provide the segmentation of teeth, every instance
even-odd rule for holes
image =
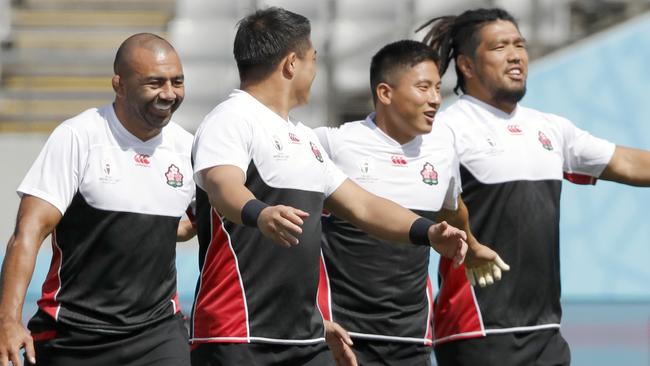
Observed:
[[[508,74],[517,75],[521,75],[521,70],[517,69],[513,69],[508,72]]]
[[[161,110],[170,110],[173,105],[173,103],[165,104],[166,103],[155,102],[153,106],[154,106],[154,108]]]

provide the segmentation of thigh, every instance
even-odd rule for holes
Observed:
[[[131,338],[125,346],[130,348],[127,355],[130,359],[126,364],[133,366],[190,366],[190,353],[188,333],[183,320],[180,314],[174,317],[140,333],[135,337]]]
[[[497,366],[522,366],[537,365],[542,366],[568,365],[568,346],[556,329],[529,332],[507,333],[450,342],[436,346],[434,352],[439,366],[465,366],[474,365]],[[564,353],[557,353],[558,349]],[[563,343],[567,348],[562,348]]]
[[[260,366],[329,366],[334,365],[333,357],[324,343],[303,346],[266,344],[230,344],[206,343],[195,346],[191,352],[191,358],[192,366],[237,366],[241,365]]]
[[[86,330],[73,329],[60,324],[56,324],[56,329],[52,331],[53,338],[34,341],[37,365],[60,366],[68,365],[73,366],[79,365],[110,366],[118,365],[125,366],[190,366],[188,336],[181,317],[177,316],[135,332],[126,334],[112,334],[108,335]]]
[[[404,365],[415,366],[431,366],[431,347],[417,344],[396,342],[386,342],[366,340],[355,339],[353,348],[358,362],[360,366],[400,366]]]
[[[548,338],[545,346],[537,358],[535,365],[538,366],[569,366],[571,363],[571,357],[569,345],[563,337],[560,331],[558,330]]]

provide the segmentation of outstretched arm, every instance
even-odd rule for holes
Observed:
[[[440,216],[441,220],[445,220],[455,226],[464,230],[467,235],[468,252],[465,262],[466,275],[473,286],[477,284],[482,287],[492,284],[501,279],[502,271],[508,271],[509,267],[498,255],[495,251],[480,243],[474,236],[470,229],[468,210],[460,196],[458,198],[458,209],[454,211],[446,209],[441,210]]]
[[[2,268],[0,299],[0,365],[7,365],[9,361],[18,366],[23,365],[19,354],[20,348],[24,347],[28,359],[31,363],[35,363],[35,354],[32,339],[29,332],[21,323],[23,306],[28,285],[32,277],[38,251],[43,241],[55,228],[62,216],[59,210],[48,202],[33,196],[26,195],[21,200],[19,208],[15,231],[9,240]]]
[[[650,152],[643,150],[620,146],[616,146],[614,153],[610,161],[602,173],[600,179],[622,183],[635,186],[650,186]]]
[[[297,236],[302,233],[303,219],[309,216],[306,212],[289,206],[280,205],[268,206],[257,200],[250,190],[244,185],[245,179],[243,171],[236,166],[228,165],[223,165],[206,169],[201,172],[206,191],[211,205],[232,222],[253,226],[257,226],[264,235],[272,239],[278,244],[284,247],[290,247],[298,244]]]
[[[354,224],[368,233],[388,241],[399,243],[414,243],[414,236],[419,237],[424,236],[432,247],[444,257],[453,258],[455,264],[460,265],[463,261],[467,250],[466,237],[464,232],[445,223],[422,226],[423,222],[419,216],[389,200],[384,199],[368,192],[347,178],[337,190],[328,197],[325,203],[327,209],[336,215]]]

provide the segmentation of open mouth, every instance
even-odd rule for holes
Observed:
[[[170,114],[175,103],[176,102],[166,102],[156,101],[151,105],[154,112],[155,113],[159,115],[166,116]]]
[[[435,119],[436,111],[434,110],[432,111],[425,111],[423,114],[425,115],[425,119],[426,119],[428,123],[433,123],[434,117]]]
[[[522,69],[518,67],[514,67],[514,68],[509,69],[506,73],[507,76],[512,79],[518,81],[523,80],[524,75]]]

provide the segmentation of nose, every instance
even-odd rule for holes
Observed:
[[[441,96],[440,91],[435,88],[431,88],[430,90],[428,104],[437,110],[438,110],[441,104],[442,100]]]
[[[509,51],[507,57],[508,62],[515,63],[520,63],[524,57],[526,50],[515,47],[509,47]]]
[[[173,86],[170,81],[168,81],[161,87],[161,91],[158,96],[162,99],[167,100],[172,100],[176,99],[177,95],[177,94]]]

